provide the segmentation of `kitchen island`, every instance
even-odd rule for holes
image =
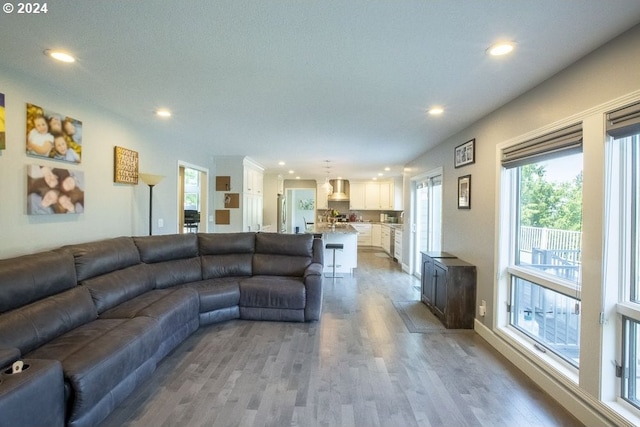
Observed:
[[[306,233],[322,235],[325,247],[327,243],[340,243],[344,245],[344,250],[336,250],[336,273],[351,274],[353,269],[357,267],[357,243],[358,231],[352,226],[346,223],[337,223],[334,228],[327,223],[319,223],[306,230]],[[331,274],[333,269],[333,250],[324,249],[324,274]]]

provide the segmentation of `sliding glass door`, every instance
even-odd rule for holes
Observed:
[[[438,169],[424,176],[414,180],[414,216],[415,220],[413,225],[415,242],[413,246],[414,250],[413,256],[414,258],[414,276],[421,277],[421,251],[437,251],[441,249],[442,237],[442,171]]]

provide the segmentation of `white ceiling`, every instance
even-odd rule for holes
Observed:
[[[640,21],[640,0],[561,0],[413,0],[240,0],[212,1],[106,0],[82,1],[60,0],[48,3],[48,14],[34,15],[0,14],[0,65],[49,84],[68,95],[89,100],[139,124],[162,127],[169,141],[184,144],[208,144],[212,155],[248,155],[271,171],[292,169],[302,178],[326,177],[325,160],[331,160],[331,174],[351,179],[372,177],[388,165],[397,176],[406,162],[531,88]],[[513,55],[497,59],[488,57],[484,50],[498,40],[512,40],[518,45]],[[55,64],[41,53],[47,48],[63,48],[78,56],[74,65]],[[169,107],[175,115],[163,124],[152,113],[158,107]],[[437,119],[424,114],[427,108],[436,104],[444,106],[446,113]]]

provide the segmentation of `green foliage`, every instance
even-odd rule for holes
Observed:
[[[533,164],[520,167],[520,217],[521,225],[528,226],[577,231],[581,230],[582,218],[582,172],[569,182],[558,183],[546,180],[546,171],[544,166],[537,164]]]

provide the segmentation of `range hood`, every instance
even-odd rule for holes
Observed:
[[[349,201],[349,181],[342,179],[333,179],[329,181],[333,188],[333,193],[328,196],[328,201]]]

